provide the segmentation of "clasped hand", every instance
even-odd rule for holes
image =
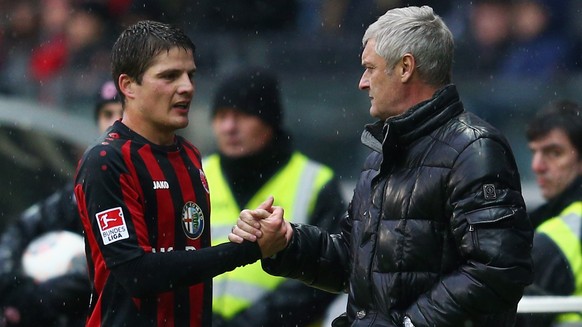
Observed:
[[[246,209],[241,212],[236,224],[232,230],[228,237],[231,242],[241,243],[246,240],[258,243],[263,258],[271,257],[286,247],[293,234],[293,230],[289,222],[284,220],[284,212],[283,207],[273,206],[274,198],[270,195],[256,210]]]

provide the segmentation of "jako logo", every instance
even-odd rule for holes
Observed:
[[[169,183],[166,181],[153,181],[153,188],[154,190],[161,189],[169,189]]]

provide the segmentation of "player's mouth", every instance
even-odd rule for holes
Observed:
[[[174,103],[172,107],[174,109],[182,110],[184,111],[188,111],[190,107],[190,102],[188,101],[179,101],[181,102]]]

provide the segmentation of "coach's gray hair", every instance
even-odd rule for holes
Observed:
[[[396,8],[388,11],[368,27],[363,37],[362,42],[364,46],[371,39],[375,40],[375,52],[385,59],[388,69],[392,69],[405,54],[410,53],[415,59],[419,75],[425,82],[431,85],[440,86],[450,83],[451,79],[451,73],[454,51],[454,45],[452,33],[441,18],[435,14],[432,8],[428,6],[417,7],[411,6],[410,7]]]

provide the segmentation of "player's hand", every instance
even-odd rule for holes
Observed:
[[[293,231],[289,223],[284,220],[284,208],[273,206],[274,198],[271,196],[255,210],[243,210],[240,215],[237,224],[229,235],[229,240],[239,243],[244,240],[253,241],[257,241],[260,247],[263,258],[270,257],[285,248],[292,236]]]
[[[229,240],[236,243],[241,243],[245,240],[255,242],[258,238],[262,236],[261,227],[259,220],[267,218],[273,210],[272,205],[275,199],[270,195],[257,209],[253,210],[248,209],[242,210],[237,221],[237,223],[233,228],[228,236]]]
[[[271,257],[282,250],[285,249],[292,236],[293,230],[289,222],[285,221],[283,217],[284,215],[284,210],[280,207],[273,206],[273,212],[268,217],[261,220],[260,221],[262,236],[258,238],[257,243],[259,244],[263,258]]]

